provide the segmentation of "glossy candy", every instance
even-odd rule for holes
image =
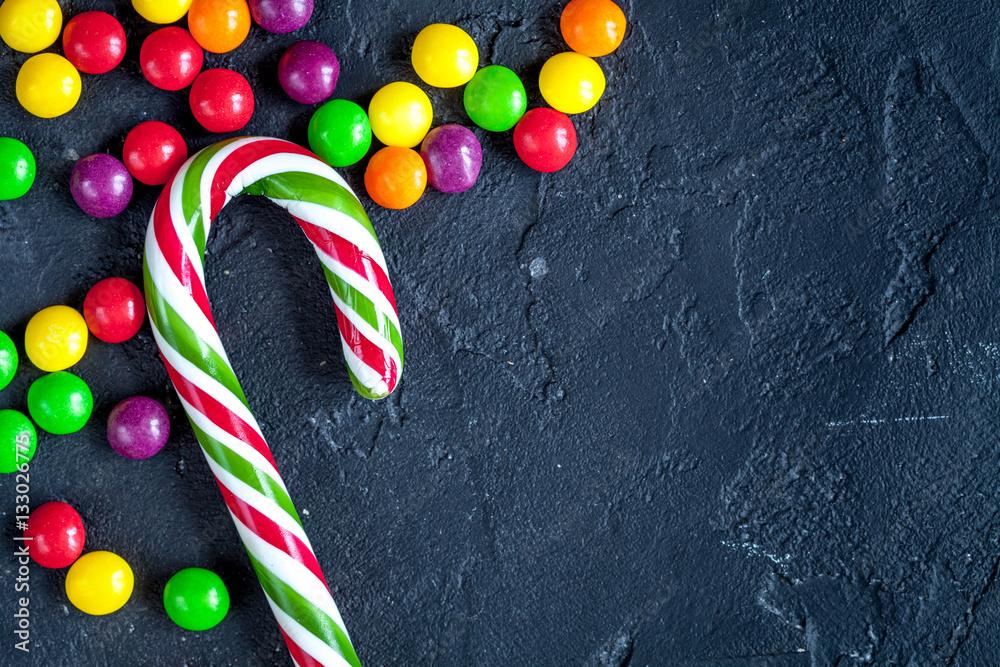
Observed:
[[[193,0],[188,13],[188,27],[193,37],[205,50],[215,53],[227,53],[237,48],[248,36],[251,24],[251,16],[246,0]]]
[[[340,70],[339,62],[335,54],[327,45],[314,41],[300,41],[289,47],[280,58],[278,66],[278,74],[280,85],[291,98],[301,103],[312,104],[324,101],[332,95],[336,86]]]
[[[192,84],[201,70],[204,58],[203,50],[186,29],[170,26],[155,31],[146,38],[140,50],[140,66],[146,79],[157,88],[170,91],[180,90]]]
[[[26,53],[35,53],[51,46],[57,40],[62,24],[62,13],[57,0],[5,0],[0,6],[0,38],[14,50]]]
[[[59,435],[73,433],[83,428],[91,416],[93,408],[93,397],[90,389],[82,379],[66,371],[61,371],[45,375],[33,382],[27,394],[27,402],[29,414],[37,426],[46,432]]]
[[[105,551],[94,551],[79,557],[70,568],[66,576],[65,589],[70,602],[79,610],[90,615],[105,615],[118,610],[127,602],[132,593],[134,585],[134,575],[128,563],[118,555]]]
[[[484,129],[495,132],[502,132],[513,128],[527,110],[527,95],[521,79],[511,70],[503,66],[492,65],[479,70],[465,88],[463,98],[465,109],[471,120]]]
[[[560,21],[562,35],[572,50],[587,57],[597,57],[606,55],[616,50],[623,40],[626,27],[626,18],[621,9],[611,0],[571,0],[564,9]]]
[[[146,121],[133,128],[126,137],[123,150],[123,161],[132,176],[146,185],[163,185],[173,176],[188,157],[187,146],[181,134],[168,124],[158,121]]]
[[[254,109],[253,91],[245,78],[236,72],[226,69],[210,69],[199,75],[191,89],[189,98],[192,111],[197,121],[207,130],[218,133],[238,131],[243,128],[251,119]]]
[[[173,23],[181,19],[188,12],[193,0],[132,0],[133,7],[143,18],[153,23],[162,24]]]
[[[432,122],[433,112],[429,98],[420,88],[407,82],[394,82],[385,86],[376,93],[369,106],[369,116],[372,132],[384,145],[411,148],[420,143],[429,130]]]
[[[99,11],[86,11],[72,18],[65,27],[62,40],[64,52],[67,58],[79,71],[91,74],[100,74],[108,72],[120,64],[126,54],[126,35],[121,25],[112,15]]]
[[[455,193],[467,191],[476,183],[482,164],[482,148],[476,135],[470,129],[454,124],[447,124],[434,129],[427,136],[422,143],[420,154],[427,167],[427,181],[433,188],[445,193]]]
[[[564,113],[548,108],[538,108],[527,112],[515,128],[513,139],[517,153],[528,166],[539,172],[555,172],[567,165],[574,155],[577,147],[577,135],[572,122]]]
[[[67,59],[54,53],[44,53],[32,57],[25,62],[19,71],[16,82],[16,95],[20,103],[29,113],[42,118],[52,118],[65,114],[75,106],[80,97],[82,85],[79,73]]]
[[[224,582],[217,574],[202,568],[186,568],[175,573],[169,580],[164,588],[163,599],[166,612],[175,623],[186,630],[203,631],[216,626],[225,618],[230,606],[230,597]]]
[[[0,390],[4,389],[13,379],[16,373],[18,366],[19,359],[16,347],[11,338],[5,333],[0,330]]]
[[[129,205],[133,192],[133,185],[131,177],[125,165],[118,159],[102,152],[79,159],[70,174],[70,191],[73,198],[81,209],[90,216],[98,218],[109,218],[118,215]]]
[[[308,22],[313,12],[314,6],[314,0],[250,0],[249,7],[254,21],[263,29],[269,32],[279,34],[292,32],[301,28]]]
[[[25,347],[27,356],[36,367],[47,372],[54,372],[66,369],[77,363],[86,351],[88,332],[85,320],[79,312],[67,306],[57,305],[39,311],[30,319],[25,332]]]
[[[135,396],[122,401],[110,413],[107,425],[107,436],[112,449],[121,456],[131,459],[143,459],[150,458],[161,450],[169,438],[170,426],[168,416],[165,409],[159,402],[145,396]]]
[[[424,28],[415,39],[411,55],[412,64],[419,77],[426,83],[432,86],[442,88],[450,88],[464,85],[472,79],[478,67],[479,57],[477,46],[470,36],[462,29],[450,24],[433,24]]]
[[[112,277],[100,281],[90,289],[85,298],[83,309],[84,318],[91,333],[104,342],[113,343],[120,343],[133,337],[141,327],[145,314],[145,307],[142,293],[132,282],[122,278]]]
[[[35,452],[37,441],[37,435],[34,427],[28,418],[20,411],[4,409],[0,411],[0,473],[11,473],[17,471],[20,465],[31,461]]]
[[[424,192],[427,182],[426,167],[420,155],[411,149],[401,147],[389,146],[378,151],[370,160],[365,173],[364,179],[366,190],[373,201],[383,207],[391,209],[405,209],[418,201]]]
[[[77,511],[66,502],[52,501],[43,504],[32,511],[26,523],[25,536],[29,555],[38,565],[48,568],[61,568],[69,566],[78,559],[84,548],[86,534],[82,519]]]
[[[19,198],[28,192],[34,181],[36,173],[36,165],[33,155],[26,145],[17,139],[4,137],[0,139],[0,201]]]
[[[361,107],[354,102],[339,99],[328,102],[319,108],[313,115],[308,126],[308,140],[311,150],[328,164],[335,167],[345,167],[355,164],[367,154],[372,142],[372,130],[367,115]]]
[[[543,65],[539,79],[540,90],[546,102],[556,110],[569,114],[582,113],[592,108],[602,96],[605,89],[605,77],[599,65],[592,59],[574,52],[565,52],[554,56]]]

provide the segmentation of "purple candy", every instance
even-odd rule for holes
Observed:
[[[145,396],[135,396],[120,402],[112,411],[108,419],[107,436],[112,449],[121,456],[131,459],[145,459],[151,457],[161,450],[169,438],[170,426],[166,409],[158,402]]]
[[[72,171],[70,179],[70,191],[73,198],[80,208],[89,215],[98,218],[109,218],[120,214],[130,202],[133,192],[133,184],[130,174],[122,162],[107,154],[99,153],[86,156],[78,160]]]
[[[456,193],[468,190],[476,183],[482,164],[482,150],[479,140],[471,130],[457,124],[447,124],[430,131],[422,143],[420,153],[427,167],[428,181],[435,189],[445,193]]]
[[[292,32],[304,26],[309,20],[313,12],[314,6],[313,0],[249,0],[249,7],[254,20],[260,27],[269,32],[280,34]]]
[[[300,41],[288,48],[279,60],[278,69],[279,82],[284,90],[292,99],[305,104],[314,104],[324,101],[332,95],[335,89],[340,69],[338,60],[333,51],[326,45],[315,41]]]

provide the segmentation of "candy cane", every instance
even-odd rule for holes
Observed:
[[[192,156],[164,189],[155,206],[146,235],[144,265],[145,294],[153,333],[167,370],[220,489],[296,665],[304,667],[360,664],[305,532],[216,331],[205,288],[204,267],[205,246],[213,220],[231,198],[242,193],[264,195],[290,212],[314,245],[330,286],[348,369],[353,384],[362,395],[375,399],[390,395],[400,378],[403,356],[397,312],[383,254],[369,220],[355,194],[338,174],[307,150],[285,141],[266,138],[245,138],[220,142]]]

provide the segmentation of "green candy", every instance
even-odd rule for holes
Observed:
[[[200,631],[209,629],[219,624],[227,614],[230,606],[230,598],[225,585],[221,578],[211,571],[201,568],[186,568],[173,575],[168,582],[164,590],[164,606],[169,617],[178,625],[187,630]]]
[[[36,173],[36,165],[33,155],[26,145],[17,139],[9,138],[0,138],[0,200],[9,200],[18,198],[27,193],[34,181]]]
[[[463,97],[465,109],[471,120],[479,126],[489,131],[500,132],[506,131],[514,127],[527,110],[527,95],[522,82],[513,71],[503,66],[491,65],[479,70],[465,88]]]
[[[312,151],[331,166],[344,167],[358,163],[367,153],[372,143],[372,131],[367,114],[358,104],[347,100],[337,99],[324,104],[313,115],[308,126],[308,141]]]
[[[28,412],[40,429],[53,434],[66,434],[78,431],[88,422],[93,409],[93,397],[90,389],[82,379],[66,371],[61,371],[45,375],[32,383],[27,393]]]
[[[5,333],[0,330],[0,390],[4,389],[14,378],[18,365],[18,356],[16,348],[11,338]]]
[[[34,427],[26,416],[18,411],[5,409],[0,411],[0,473],[11,473],[18,470],[19,465],[29,462],[33,458],[37,443],[37,435]]]

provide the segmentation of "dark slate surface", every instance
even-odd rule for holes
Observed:
[[[519,163],[507,135],[484,135],[485,172],[474,192],[454,197],[432,192],[405,213],[369,207],[393,275],[408,354],[403,386],[390,400],[374,405],[355,396],[343,369],[332,306],[308,242],[277,207],[246,197],[225,209],[209,247],[208,283],[222,333],[366,665],[646,665],[784,667],[866,665],[996,665],[1000,631],[997,397],[1000,351],[995,335],[996,157],[1000,142],[1000,7],[987,2],[673,2],[634,0],[623,5],[632,25],[623,48],[601,61],[610,85],[597,110],[575,118],[582,146],[562,173],[540,177]],[[116,550],[133,565],[138,583],[132,601],[115,615],[94,619],[66,606],[62,571],[31,572],[32,654],[13,655],[13,558],[4,556],[0,590],[4,665],[282,665],[290,663],[224,507],[161,366],[148,328],[118,347],[95,342],[76,369],[92,386],[99,407],[91,424],[73,437],[43,437],[32,470],[32,502],[63,499],[78,507],[88,527],[88,549]],[[114,221],[90,220],[74,206],[66,186],[73,159],[95,151],[119,152],[126,131],[141,120],[160,119],[180,126],[197,149],[216,140],[193,124],[184,94],[156,91],[140,77],[137,46],[152,29],[121,2],[63,2],[68,14],[109,7],[125,24],[131,45],[126,63],[108,76],[84,76],[84,97],[72,114],[50,122],[29,117],[16,104],[13,81],[24,55],[0,54],[0,133],[25,139],[40,162],[37,184],[25,199],[0,204],[0,326],[20,342],[30,315],[57,302],[80,308],[88,286],[109,275],[139,276],[143,235],[157,190],[139,185],[131,207]],[[207,57],[208,66],[233,66],[253,81],[259,109],[246,132],[303,140],[311,110],[283,96],[274,73],[282,49],[299,38],[319,38],[332,46],[344,65],[337,95],[365,104],[382,83],[413,77],[406,51],[418,29],[434,21],[455,22],[473,34],[487,63],[510,65],[524,76],[536,104],[539,66],[563,47],[557,28],[561,1],[328,0],[305,29],[290,37],[254,32],[235,54]],[[225,624],[201,635],[180,630],[161,611],[162,586],[173,571],[189,565],[216,569],[229,583],[235,604]],[[165,451],[144,463],[119,459],[103,440],[104,419],[116,401],[140,392],[168,403],[175,431]],[[432,91],[437,122],[465,122],[458,91]],[[0,407],[20,407],[37,370],[26,367],[0,397]],[[14,481],[1,482],[5,536],[13,537]],[[344,174],[361,191],[363,165]]]

